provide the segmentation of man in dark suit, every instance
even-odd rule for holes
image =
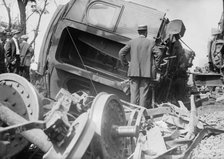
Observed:
[[[148,33],[147,29],[147,25],[139,25],[138,28],[139,37],[131,40],[121,49],[119,53],[119,57],[121,61],[121,64],[125,66],[129,66],[128,73],[130,80],[130,81],[131,103],[136,104],[138,104],[144,107],[147,107],[147,102],[149,97],[150,85],[151,81],[155,79],[156,77],[155,71],[159,64],[161,59],[162,53],[158,47],[156,45],[154,40],[146,38]],[[129,64],[127,60],[125,55],[130,54],[130,62]]]
[[[19,34],[20,32],[16,30],[14,30],[13,32],[12,30],[13,37],[8,41],[7,42],[5,48],[6,59],[8,71],[12,73],[16,73],[19,74],[20,60],[20,49],[18,41]]]
[[[6,33],[1,27],[0,30],[0,75],[2,73],[6,73],[7,71],[5,63],[5,56],[4,43],[6,39]]]
[[[20,46],[20,52],[21,50],[20,57],[21,60],[20,65],[20,71],[21,75],[27,79],[28,80],[30,80],[30,75],[29,75],[30,70],[31,58],[33,57],[34,51],[30,44],[27,42],[28,38],[28,36],[26,35],[22,35],[20,39],[21,39]]]

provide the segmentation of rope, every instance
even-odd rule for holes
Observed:
[[[83,66],[86,71],[88,71],[83,59],[81,56],[81,55],[78,49],[72,36],[68,28],[66,26],[66,29],[70,37],[70,39],[71,39],[74,46],[77,52]],[[88,74],[90,82],[91,82],[91,84],[93,87],[95,93],[98,94],[95,86],[92,79],[91,78],[89,74]]]
[[[88,71],[83,59],[81,56],[81,55],[78,49],[72,36],[68,28],[66,26],[66,29],[70,37],[70,39],[71,39],[74,46],[77,52],[83,66],[86,71]],[[88,74],[90,82],[91,82],[91,84],[93,87],[95,94],[99,94],[98,93],[92,79],[91,78],[89,74]],[[56,7],[58,7],[58,5],[59,4],[55,3]]]
[[[188,47],[191,51],[196,52],[192,50],[194,49],[192,49],[181,39],[179,39],[184,45]]]

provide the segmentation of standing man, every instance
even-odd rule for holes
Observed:
[[[1,27],[0,30],[0,75],[2,73],[6,73],[7,71],[5,63],[5,54],[4,43],[6,39],[6,33]]]
[[[28,40],[28,36],[27,35],[23,35],[21,36],[20,51],[21,51],[20,54],[20,58],[21,62],[20,63],[20,67],[21,75],[27,79],[28,80],[30,80],[29,69],[30,71],[31,58],[33,57],[34,51],[30,45],[27,41]]]
[[[128,72],[128,76],[130,79],[130,81],[131,103],[136,104],[138,104],[144,107],[147,107],[147,102],[150,90],[150,83],[154,78],[155,80],[156,76],[155,69],[158,68],[159,63],[162,55],[162,53],[158,47],[156,45],[154,40],[146,38],[148,33],[147,29],[147,25],[142,25],[138,26],[138,31],[139,37],[131,40],[121,49],[119,53],[119,57],[123,66],[129,66]],[[127,60],[125,55],[130,54],[130,62],[129,64]]]
[[[6,54],[6,59],[7,65],[9,72],[14,73],[15,73],[19,74],[20,62],[20,50],[18,41],[19,35],[20,32],[17,30],[15,30],[12,32],[13,36],[6,44],[5,48]]]

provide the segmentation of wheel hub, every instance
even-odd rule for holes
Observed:
[[[7,74],[1,74],[0,77],[0,102],[24,118],[28,120],[38,120],[40,116],[40,98],[38,94],[32,85],[24,78],[18,75],[10,73],[5,73]],[[26,139],[21,136],[21,135],[17,134],[17,135],[10,137],[9,145],[7,145],[7,156],[5,157],[11,157],[23,150],[29,143]],[[8,125],[0,120],[0,127],[7,127]]]

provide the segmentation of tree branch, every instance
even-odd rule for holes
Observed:
[[[8,16],[8,28],[7,29],[11,30],[12,23],[11,20],[11,13],[10,15],[11,11],[10,7],[8,7],[5,0],[3,0],[3,3],[6,9]]]
[[[44,13],[46,9],[46,7],[48,3],[46,2],[49,0],[44,0],[44,7],[41,11],[39,15],[38,23],[36,27],[33,40],[30,42],[30,44],[31,46],[33,42],[34,43],[38,35],[39,31],[40,23],[42,16]]]
[[[28,21],[28,19],[35,13],[33,12],[27,17],[26,21]]]

